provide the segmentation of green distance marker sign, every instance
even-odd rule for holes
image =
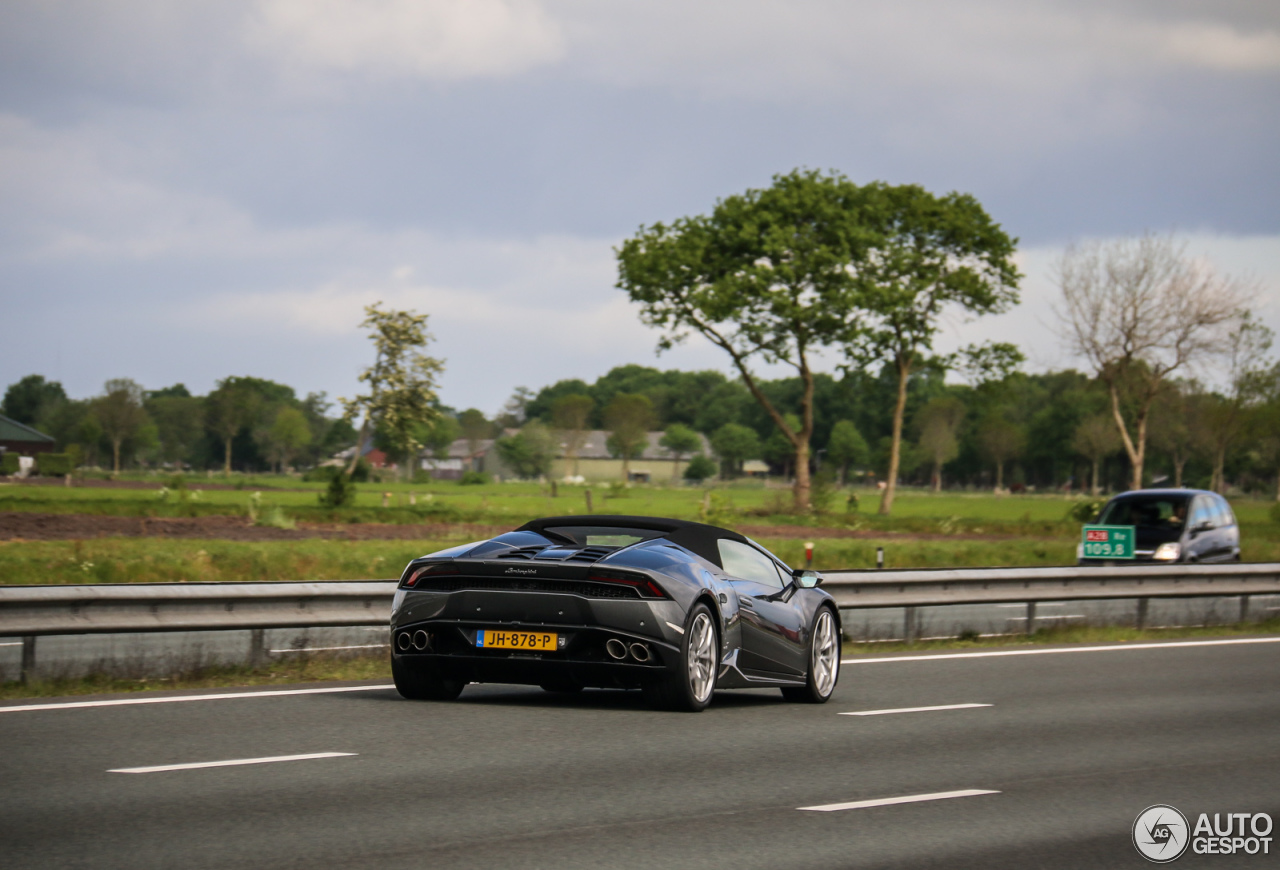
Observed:
[[[1083,558],[1135,559],[1135,531],[1134,526],[1085,525],[1082,532]]]

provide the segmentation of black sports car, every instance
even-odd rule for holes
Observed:
[[[738,533],[699,523],[648,517],[616,516],[568,516],[536,520],[494,539],[447,549],[412,561],[403,573],[392,609],[392,669],[398,693],[409,699],[454,700],[468,682],[524,683],[561,693],[589,687],[640,688],[650,703],[659,708],[701,711],[717,689],[776,687],[790,700],[824,703],[832,694],[839,676],[841,631],[838,610],[815,572],[790,569],[766,550]]]

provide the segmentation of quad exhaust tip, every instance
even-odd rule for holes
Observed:
[[[626,658],[628,650],[626,644],[622,641],[616,638],[610,638],[605,645],[606,650],[610,657],[616,660],[621,660]]]
[[[430,636],[423,630],[418,630],[413,634],[412,643],[413,647],[419,651],[424,651],[430,646]]]
[[[637,662],[646,662],[650,660],[651,656],[649,648],[645,645],[641,643],[631,643],[629,650],[631,655]]]
[[[406,651],[410,648],[411,642],[410,635],[406,632],[401,632],[397,638],[397,647],[402,651]]]

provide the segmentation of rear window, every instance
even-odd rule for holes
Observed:
[[[561,526],[545,528],[544,533],[582,547],[589,546],[627,546],[641,541],[664,537],[666,533],[661,531],[620,527],[590,526]]]
[[[1181,530],[1185,523],[1189,499],[1185,497],[1169,496],[1148,496],[1120,499],[1109,504],[1100,518],[1100,523],[1106,525],[1132,526]]]

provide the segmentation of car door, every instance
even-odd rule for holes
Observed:
[[[738,663],[744,670],[763,674],[804,675],[807,660],[802,615],[789,599],[790,578],[770,556],[750,544],[721,538],[718,543],[723,566],[737,595],[739,603],[742,632],[742,645]]]
[[[1187,527],[1187,554],[1185,560],[1189,562],[1212,561],[1214,545],[1215,512],[1214,507],[1207,496],[1201,495],[1195,498],[1192,504]]]

